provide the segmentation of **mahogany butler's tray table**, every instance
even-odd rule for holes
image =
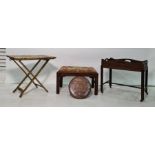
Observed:
[[[44,55],[8,55],[7,57],[11,58],[10,59],[10,60],[14,61],[17,66],[25,73],[25,77],[23,79],[16,88],[13,92],[16,92],[18,90],[21,92],[19,97],[22,97],[24,93],[32,83],[36,86],[36,88],[39,86],[43,88],[47,93],[48,91],[43,85],[37,78],[37,77],[39,74],[51,59],[55,59],[56,57]],[[24,61],[37,61],[31,69],[30,69],[27,67],[26,66],[23,62]],[[22,85],[27,78],[29,78],[30,81],[23,90],[21,87]],[[33,73],[33,72],[37,67],[38,69],[38,70],[36,73]],[[38,66],[40,65],[38,64],[41,64],[39,69]]]
[[[112,86],[112,84],[115,84],[123,86],[127,86],[135,88],[137,88],[141,89],[141,103],[144,99],[144,95],[145,93],[148,94],[148,62],[147,60],[143,61],[136,60],[130,59],[115,59],[112,58],[108,59],[102,59],[101,62],[101,91],[103,94],[103,85],[107,83],[109,83],[110,89]],[[120,70],[125,70],[129,71],[140,72],[141,74],[141,86],[139,87],[131,85],[127,85],[123,84],[115,83],[112,82],[112,71],[113,69]],[[104,68],[108,68],[109,70],[109,81],[105,82],[103,82],[103,72]]]

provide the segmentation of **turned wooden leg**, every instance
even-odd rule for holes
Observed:
[[[144,101],[144,71],[142,71],[141,74],[141,102]]]
[[[109,72],[109,86],[111,89],[112,85],[112,69],[110,67]]]

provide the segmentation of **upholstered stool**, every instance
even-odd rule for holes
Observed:
[[[63,66],[63,68],[62,66],[58,72],[57,71],[57,76],[56,81],[57,79],[56,86],[56,93],[59,94],[60,92],[60,87],[64,86],[63,85],[63,77],[68,76],[77,76],[88,77],[92,79],[92,88],[95,88],[94,93],[96,95],[98,95],[98,74],[96,70],[92,67],[86,67],[70,66]]]
[[[88,79],[84,77],[79,77],[81,76],[77,77],[76,77],[72,79],[69,85],[69,91],[72,97],[76,98],[77,99],[83,99],[88,97],[91,91],[91,85]]]

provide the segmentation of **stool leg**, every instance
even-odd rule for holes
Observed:
[[[144,100],[144,71],[142,71],[141,74],[141,102],[145,101]]]
[[[94,88],[94,84],[95,82],[94,77],[92,77],[92,88]]]
[[[57,72],[56,85],[56,94],[59,94],[60,92],[60,77],[58,73]]]
[[[98,95],[98,75],[96,75],[95,78],[95,90],[94,94],[97,95]]]
[[[60,87],[63,87],[63,77],[60,77]]]
[[[100,81],[101,79],[100,83],[101,81],[100,85],[101,89],[101,93],[103,93],[103,67],[101,65],[101,74]]]
[[[109,86],[111,89],[112,85],[112,69],[110,67],[109,72]]]
[[[148,93],[148,68],[145,73],[145,91],[147,95]]]

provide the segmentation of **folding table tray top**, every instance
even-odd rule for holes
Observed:
[[[57,57],[45,55],[7,55],[7,57],[8,57],[12,60],[45,60],[54,59]]]

